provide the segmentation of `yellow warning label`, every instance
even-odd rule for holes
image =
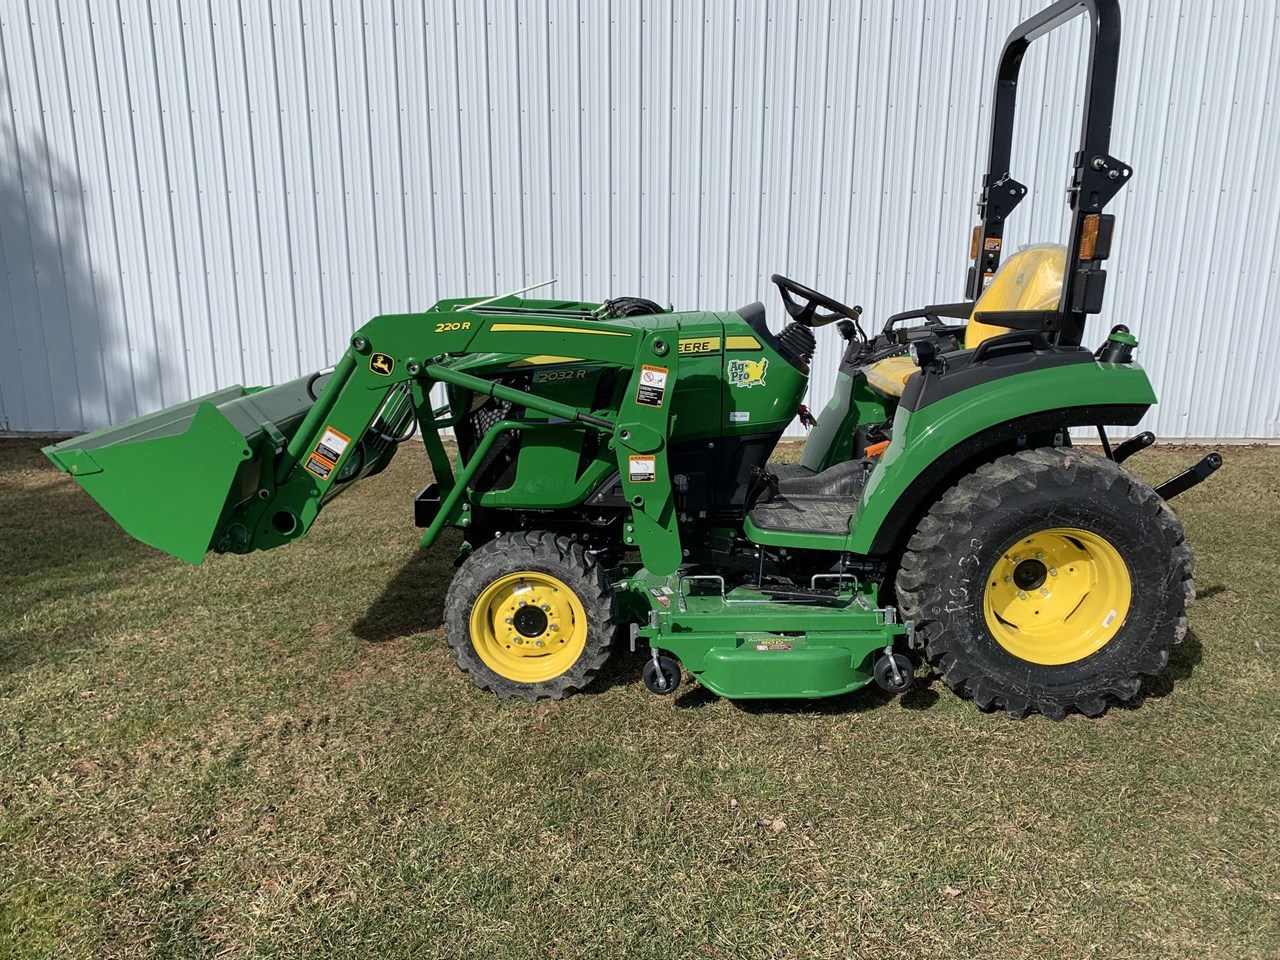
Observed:
[[[631,455],[629,459],[628,472],[630,482],[656,482],[656,457],[652,455]]]

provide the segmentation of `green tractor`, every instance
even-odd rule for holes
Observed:
[[[892,315],[874,337],[864,333],[859,308],[775,274],[790,323],[771,331],[759,302],[732,312],[674,312],[637,298],[585,303],[508,296],[440,301],[427,312],[377,316],[356,332],[337,366],[269,389],[235,387],[46,449],[132,536],[195,564],[211,551],[241,553],[282,546],[302,537],[333,497],[386,466],[400,446],[420,433],[435,476],[412,503],[426,549],[449,527],[461,532],[461,553],[445,606],[447,638],[460,666],[478,685],[507,698],[561,698],[584,688],[622,645],[643,659],[643,681],[654,694],[672,694],[685,672],[726,698],[814,698],[844,694],[873,682],[889,692],[907,691],[921,658],[981,708],[1059,718],[1073,710],[1092,716],[1138,695],[1143,676],[1158,674],[1186,630],[1194,560],[1167,500],[1217,469],[1216,453],[1154,490],[1121,465],[1154,439],[1148,432],[1112,448],[1105,428],[1137,425],[1156,398],[1128,330],[1118,325],[1096,351],[1081,346],[1086,316],[1100,311],[1115,219],[1102,211],[1132,172],[1108,153],[1120,33],[1117,0],[1062,0],[1016,28],[999,63],[990,146],[964,301]],[[1091,19],[1091,66],[1070,197],[1069,242],[1026,248],[1002,260],[1004,222],[1027,192],[1008,172],[1019,66],[1029,42],[1083,12]],[[845,342],[834,393],[815,421],[797,465],[769,462],[783,431],[800,415],[816,347],[813,327],[834,322]],[[1097,428],[1103,455],[1074,448],[1069,430]],[[430,394],[440,384],[448,402],[435,407]]]

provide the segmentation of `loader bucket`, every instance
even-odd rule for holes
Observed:
[[[193,564],[199,564],[215,542],[225,519],[237,505],[256,494],[277,452],[292,435],[314,402],[308,384],[312,377],[306,377],[267,389],[234,386],[119,425],[69,439],[43,450],[52,462],[75,479],[132,537]]]

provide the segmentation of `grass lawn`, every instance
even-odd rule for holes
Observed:
[[[651,697],[639,683],[640,658],[621,653],[589,694],[535,706],[497,701],[456,671],[439,623],[454,541],[421,554],[409,502],[428,474],[421,448],[404,450],[388,472],[335,501],[302,543],[262,555],[214,557],[195,569],[130,540],[29,441],[2,441],[0,467],[0,957],[626,957],[1235,958],[1280,956],[1280,691],[1280,450],[1229,448],[1220,474],[1176,501],[1199,562],[1191,631],[1141,707],[1058,723],[984,715],[934,682],[899,701],[869,690],[831,701],[761,705],[720,702],[690,683],[674,698]],[[1149,479],[1164,479],[1200,454],[1177,448],[1149,451],[1130,462]]]

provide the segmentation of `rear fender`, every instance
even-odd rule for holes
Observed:
[[[860,555],[886,556],[895,552],[914,529],[920,515],[960,475],[1005,450],[1011,450],[1041,434],[1052,434],[1068,426],[1136,424],[1157,399],[1147,376],[1138,364],[1106,364],[1094,362],[1026,372],[990,382],[946,397],[913,411],[899,405],[895,415],[892,440],[865,488],[855,512],[849,550]]]

